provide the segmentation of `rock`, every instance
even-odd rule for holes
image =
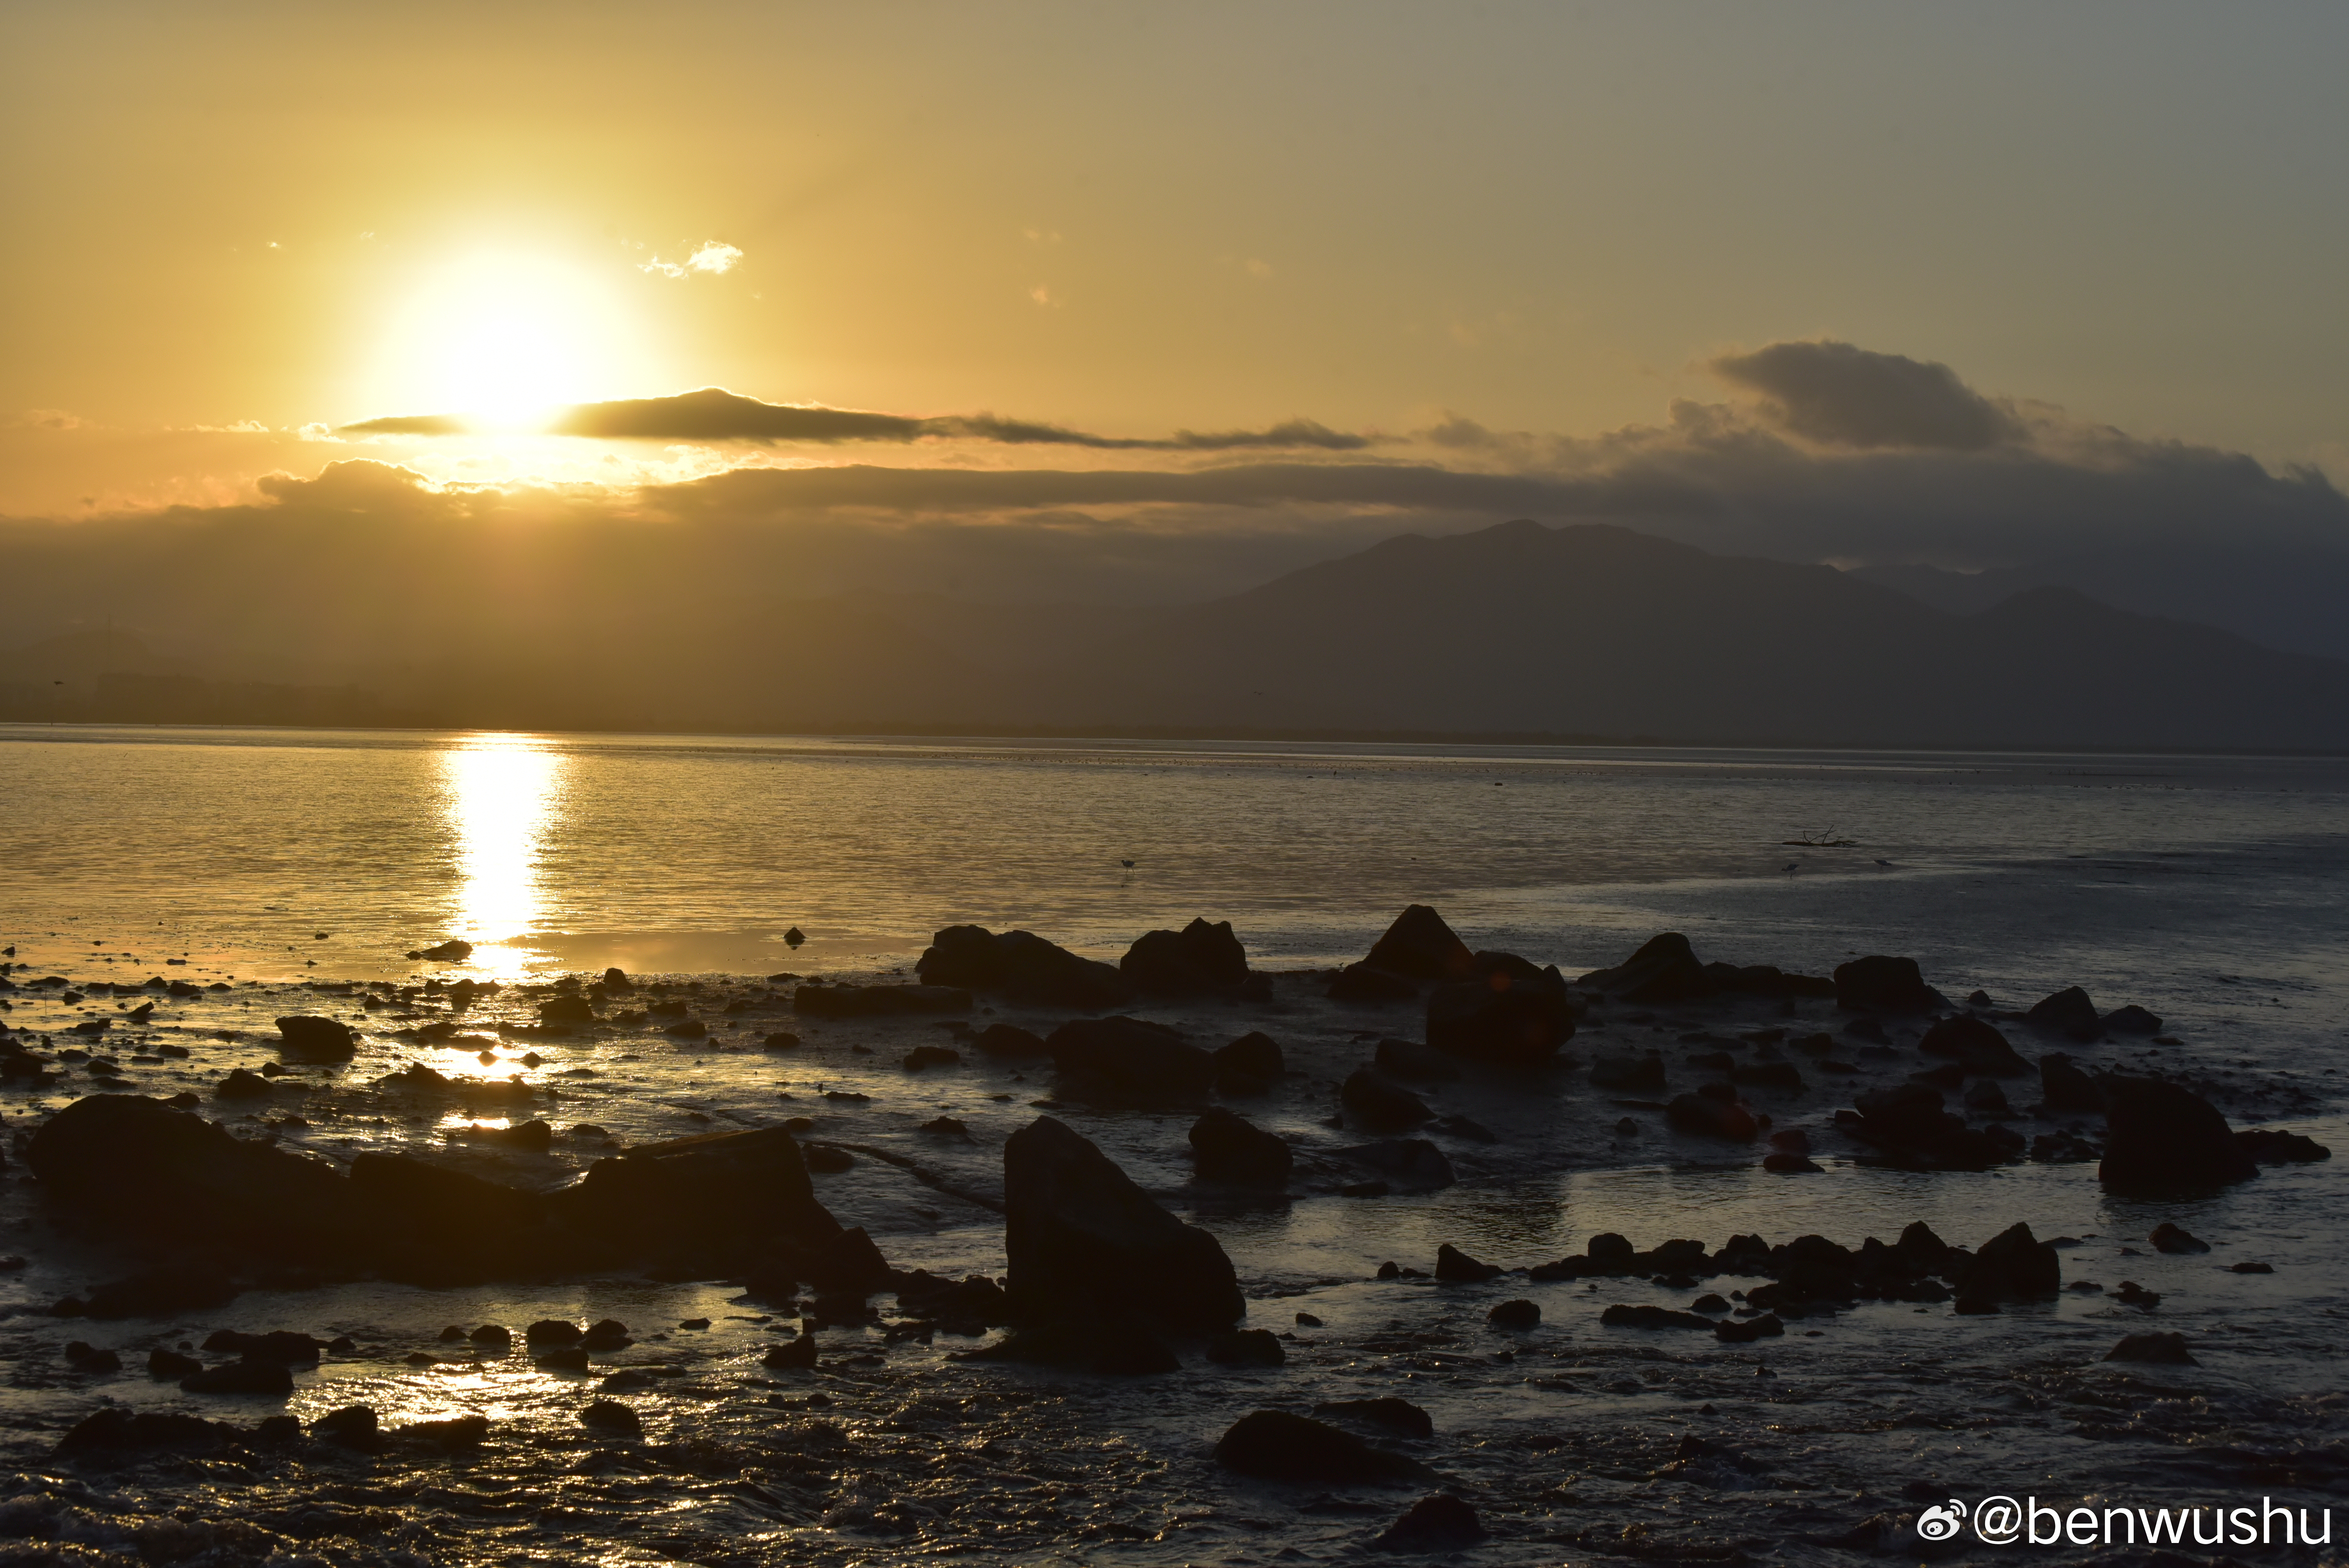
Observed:
[[[1433,908],[1420,904],[1408,905],[1373,945],[1363,962],[1376,969],[1420,981],[1448,981],[1466,977],[1473,970],[1473,954]]]
[[[281,1398],[293,1394],[292,1376],[285,1366],[275,1362],[243,1361],[213,1367],[181,1378],[180,1386],[184,1392],[225,1395],[253,1395]]]
[[[1919,1043],[1922,1054],[1951,1059],[1969,1076],[2017,1077],[2028,1075],[2031,1068],[1994,1026],[1969,1014],[1955,1014],[1934,1022]]]
[[[1726,1318],[1714,1322],[1715,1337],[1723,1343],[1751,1344],[1762,1338],[1783,1336],[1785,1332],[1783,1320],[1775,1313],[1767,1313],[1747,1319]]]
[[[546,1198],[407,1157],[368,1153],[357,1156],[351,1162],[348,1184],[355,1220],[367,1239],[368,1255],[384,1270],[400,1277],[433,1283],[487,1276],[514,1263],[518,1248],[538,1241],[549,1208]]]
[[[2155,1036],[2163,1033],[2163,1019],[2142,1006],[2131,1004],[2105,1015],[2101,1021],[2102,1029],[2108,1034],[2140,1036]]]
[[[1191,1128],[1188,1136],[1199,1178],[1204,1181],[1275,1189],[1286,1186],[1291,1172],[1294,1157],[1286,1140],[1219,1106],[1207,1109]]]
[[[2139,1197],[2186,1194],[2247,1180],[2258,1174],[2258,1165],[2232,1135],[2224,1117],[2209,1102],[2182,1087],[2162,1080],[2114,1075],[2101,1080],[2109,1100],[2106,1146],[2098,1174],[2105,1188]]]
[[[1084,959],[1028,932],[1016,930],[998,935],[974,924],[939,930],[916,966],[925,984],[1001,994],[1015,1002],[1087,1010],[1117,1006],[1128,999],[1132,990],[1119,971],[1110,965]]]
[[[1456,1283],[1484,1283],[1506,1272],[1504,1268],[1483,1263],[1459,1251],[1449,1243],[1439,1245],[1433,1275],[1439,1282]]]
[[[2086,991],[2075,985],[2052,995],[2033,1005],[2026,1013],[2026,1022],[2036,1030],[2062,1034],[2079,1041],[2091,1042],[2103,1037],[2103,1022]]]
[[[963,1061],[960,1053],[949,1047],[934,1045],[923,1045],[913,1047],[903,1059],[902,1068],[908,1072],[918,1072],[932,1068],[959,1067]]]
[[[1214,1066],[1214,1088],[1220,1094],[1247,1094],[1266,1092],[1285,1072],[1285,1062],[1279,1045],[1266,1034],[1253,1031],[1212,1052]]]
[[[1913,1082],[1858,1095],[1856,1112],[1837,1112],[1837,1124],[1849,1134],[1875,1147],[1881,1161],[1917,1169],[1985,1171],[2006,1157],[2002,1149],[1985,1133],[1968,1128],[1963,1119],[1944,1110],[1941,1093],[1930,1084]]]
[[[2040,1066],[2044,1109],[2052,1113],[2102,1113],[2106,1108],[2106,1095],[2094,1078],[2078,1068],[2068,1055],[2057,1053],[2042,1057]]]
[[[1685,934],[1667,932],[1651,938],[1624,962],[1611,968],[1594,971],[1581,976],[1578,985],[1608,993],[1621,1001],[1637,1005],[1659,1005],[1694,1000],[1710,995],[1713,988]]]
[[[2264,1262],[2253,1261],[2244,1261],[2230,1265],[2230,1272],[2240,1274],[2266,1274],[2274,1273],[2273,1266]]]
[[[1806,1154],[1778,1150],[1765,1156],[1762,1163],[1765,1170],[1778,1173],[1824,1173],[1824,1169]]]
[[[1454,1184],[1456,1177],[1446,1157],[1434,1144],[1423,1139],[1382,1140],[1369,1144],[1342,1148],[1333,1151],[1334,1158],[1379,1172],[1401,1190],[1421,1191],[1438,1190]]]
[[[2106,1355],[2103,1360],[2163,1365],[2200,1365],[2190,1354],[2183,1333],[2157,1331],[2127,1335]]]
[[[2210,1246],[2173,1222],[2164,1222],[2154,1228],[2147,1239],[2158,1253],[2169,1254],[2191,1254],[2209,1253]]]
[[[561,1346],[575,1345],[585,1336],[585,1332],[575,1321],[557,1319],[547,1319],[533,1322],[525,1330],[525,1342],[533,1346]]]
[[[554,1346],[533,1356],[533,1365],[543,1370],[584,1374],[590,1370],[590,1353],[584,1346]]]
[[[1409,1001],[1416,997],[1420,988],[1415,981],[1366,963],[1356,963],[1340,969],[1325,992],[1329,999],[1344,1004],[1365,1005],[1385,1005]]]
[[[641,1419],[632,1408],[613,1398],[596,1398],[580,1409],[580,1424],[595,1430],[629,1437],[640,1437],[644,1434]]]
[[[587,1328],[580,1341],[590,1351],[606,1352],[626,1347],[634,1342],[626,1325],[615,1319],[606,1318],[595,1322]]]
[[[998,1023],[989,1026],[972,1039],[972,1044],[982,1053],[992,1057],[1015,1060],[1046,1057],[1050,1053],[1043,1038],[1029,1030],[1007,1024]]]
[[[1246,953],[1228,922],[1211,923],[1195,917],[1180,933],[1156,929],[1137,939],[1122,958],[1118,968],[1124,980],[1137,991],[1154,995],[1188,995],[1234,993],[1249,978]]]
[[[2259,1165],[2265,1165],[2317,1161],[2330,1159],[2331,1150],[2306,1136],[2277,1129],[2259,1128],[2237,1130],[2233,1135],[2238,1147]]]
[[[2150,1310],[2158,1306],[2161,1299],[2160,1294],[2149,1291],[2131,1281],[2123,1280],[2113,1291],[2114,1299],[2121,1304]]]
[[[119,1355],[114,1349],[95,1347],[84,1342],[75,1341],[65,1346],[63,1354],[71,1369],[77,1373],[90,1376],[99,1376],[119,1373],[123,1367]]]
[[[207,1337],[201,1347],[211,1352],[233,1352],[247,1360],[271,1362],[282,1365],[316,1365],[325,1343],[305,1333],[280,1330],[257,1335],[231,1330],[218,1330]]]
[[[577,1243],[608,1255],[655,1250],[695,1249],[757,1256],[778,1243],[819,1247],[842,1233],[837,1221],[816,1201],[798,1144],[789,1130],[779,1127],[703,1134],[631,1148],[619,1156],[596,1160],[579,1181],[552,1195],[548,1204],[556,1222]]]
[[[1496,1304],[1487,1314],[1488,1324],[1498,1330],[1525,1331],[1538,1326],[1541,1319],[1540,1310],[1537,1305],[1528,1300],[1515,1299]]]
[[[1185,1043],[1175,1030],[1122,1015],[1098,1019],[1073,1019],[1055,1029],[1046,1043],[1056,1068],[1072,1093],[1106,1099],[1143,1102],[1194,1099],[1206,1096],[1215,1079],[1216,1067],[1208,1052]]]
[[[1785,998],[1800,996],[1831,998],[1836,995],[1834,984],[1827,978],[1784,972],[1775,965],[1736,965],[1715,962],[1702,965],[1707,981],[1714,991]]]
[[[510,1330],[501,1325],[484,1324],[472,1330],[468,1338],[475,1346],[502,1353],[511,1347],[512,1336]]]
[[[812,1143],[802,1147],[802,1157],[809,1172],[822,1174],[838,1174],[854,1168],[855,1161],[847,1150],[827,1144]]]
[[[2061,1289],[2060,1258],[2053,1247],[2035,1239],[2027,1224],[2018,1222],[1979,1248],[1952,1282],[1960,1301],[1992,1302],[2024,1301],[2055,1296]]]
[[[1394,1077],[1423,1081],[1447,1081],[1459,1079],[1462,1072],[1454,1060],[1430,1046],[1397,1038],[1381,1038],[1376,1045],[1373,1061],[1377,1068]]]
[[[1660,1056],[1651,1053],[1644,1056],[1604,1056],[1595,1060],[1590,1070],[1590,1081],[1596,1088],[1621,1093],[1661,1094],[1667,1087],[1666,1071]]]
[[[158,1412],[133,1413],[118,1406],[109,1406],[93,1412],[71,1428],[59,1441],[55,1451],[58,1457],[154,1449],[204,1453],[235,1443],[240,1436],[234,1428],[187,1415]]]
[[[968,1013],[973,1004],[970,989],[936,985],[824,985],[812,982],[799,985],[792,996],[793,1012],[802,1016],[833,1018]]]
[[[1211,1333],[1229,1327],[1246,1310],[1232,1265],[1213,1234],[1178,1220],[1151,1200],[1091,1142],[1051,1117],[1043,1117],[1009,1137],[1004,1149],[1009,1306],[1016,1322],[1032,1325],[1140,1318],[1175,1332]]]
[[[1427,1043],[1437,1050],[1506,1067],[1534,1067],[1548,1060],[1575,1032],[1577,1008],[1565,982],[1555,967],[1537,971],[1519,959],[1513,966],[1494,965],[1485,976],[1438,985],[1428,997],[1425,1030]]]
[[[1485,1534],[1472,1507],[1455,1495],[1440,1493],[1421,1498],[1401,1519],[1376,1538],[1373,1543],[1379,1550],[1400,1553],[1454,1552],[1475,1545]]]
[[[1979,1115],[1998,1115],[2007,1113],[2009,1107],[2005,1095],[1996,1083],[1988,1079],[1979,1079],[1968,1088],[1962,1099],[1969,1112]]]
[[[919,1130],[937,1136],[957,1139],[967,1142],[972,1141],[968,1125],[958,1119],[942,1115],[919,1125]]]
[[[244,1068],[233,1068],[214,1090],[216,1097],[225,1099],[251,1099],[270,1098],[274,1088],[265,1078]]]
[[[337,1408],[316,1419],[311,1425],[310,1434],[314,1439],[360,1451],[377,1451],[383,1446],[378,1413],[372,1408],[363,1405],[353,1405]]]
[[[761,1042],[762,1049],[770,1052],[799,1049],[802,1043],[801,1036],[785,1030],[764,1035]]]
[[[282,1059],[309,1063],[336,1063],[350,1061],[356,1054],[356,1039],[350,1028],[339,1021],[322,1016],[299,1015],[276,1018],[275,1023],[280,1033],[279,1052]]]
[[[1218,1365],[1254,1367],[1277,1367],[1285,1364],[1285,1353],[1278,1337],[1268,1329],[1231,1331],[1210,1336],[1206,1344],[1206,1354],[1208,1360]]]
[[[1711,1334],[1717,1327],[1713,1320],[1693,1313],[1677,1311],[1651,1305],[1633,1305],[1618,1303],[1608,1306],[1601,1315],[1601,1323],[1608,1326],[1621,1326],[1652,1330],[1670,1329],[1699,1329]]]
[[[1315,1416],[1329,1416],[1377,1427],[1407,1438],[1427,1439],[1433,1437],[1433,1422],[1428,1411],[1396,1397],[1381,1397],[1372,1398],[1317,1403],[1314,1407]]]
[[[617,966],[609,966],[604,973],[601,982],[607,995],[625,995],[634,992],[635,986],[628,975]]]
[[[537,1020],[542,1027],[566,1029],[574,1026],[592,1024],[597,1019],[592,1004],[585,996],[574,995],[560,995],[542,1000],[537,1006]]]
[[[447,1450],[477,1446],[487,1440],[491,1429],[487,1418],[479,1414],[452,1418],[412,1423],[397,1429],[395,1436],[422,1441]]]
[[[166,1264],[91,1286],[77,1315],[104,1321],[131,1316],[160,1317],[223,1306],[238,1295],[238,1288],[216,1264],[200,1260]]]
[[[1757,1135],[1760,1128],[1752,1112],[1735,1099],[1733,1091],[1727,1095],[1699,1092],[1677,1096],[1666,1105],[1666,1119],[1676,1130],[1735,1141],[1750,1141]],[[1707,1085],[1704,1088],[1728,1089],[1727,1085]]]
[[[812,1333],[803,1330],[798,1337],[784,1344],[772,1346],[762,1355],[761,1364],[765,1367],[781,1370],[812,1369],[817,1364],[817,1343]]]
[[[142,1097],[108,1094],[86,1097],[54,1115],[34,1133],[25,1155],[47,1200],[83,1219],[175,1243],[200,1235],[207,1248],[297,1255],[331,1251],[349,1235],[350,1212],[344,1180],[326,1162],[285,1148],[239,1139],[199,1116]]]
[[[160,1379],[177,1379],[202,1371],[202,1363],[196,1358],[170,1349],[159,1348],[150,1352],[147,1364],[147,1369],[151,1377]]]
[[[1374,1068],[1358,1068],[1345,1079],[1340,1090],[1340,1104],[1354,1121],[1373,1132],[1407,1131],[1433,1119],[1433,1114],[1420,1099]]]
[[[1940,998],[1922,979],[1917,963],[1911,958],[1870,954],[1837,966],[1833,976],[1838,1006],[1847,1010],[1907,1014],[1928,1012],[1940,1006]]]
[[[1213,1453],[1216,1462],[1227,1470],[1260,1479],[1325,1486],[1402,1484],[1429,1479],[1430,1472],[1416,1461],[1373,1448],[1346,1432],[1310,1418],[1279,1411],[1257,1410],[1240,1418],[1219,1439]]]

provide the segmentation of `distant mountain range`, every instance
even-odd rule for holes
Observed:
[[[512,561],[432,560],[387,564],[377,603],[365,572],[324,583],[307,597],[286,571],[213,576],[199,592],[127,609],[121,632],[48,639],[0,656],[0,717],[211,722],[367,723],[666,730],[1510,736],[1729,744],[2349,750],[2349,663],[2266,649],[2228,632],[2116,610],[2065,587],[2030,587],[1964,614],[1857,573],[1728,556],[1601,524],[1548,527],[1523,520],[1441,539],[1404,535],[1221,599],[1173,609],[992,605],[921,595],[798,598],[771,573],[712,582],[706,560],[543,579],[515,573]]]

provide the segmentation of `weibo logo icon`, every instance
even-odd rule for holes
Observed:
[[[1924,1510],[1917,1518],[1915,1528],[1919,1537],[1925,1542],[1935,1542],[1949,1541],[1955,1537],[1963,1526],[1968,1509],[1962,1501],[1951,1499],[1947,1503]]]

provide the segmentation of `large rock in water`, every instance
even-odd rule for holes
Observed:
[[[1713,987],[1686,935],[1668,931],[1651,938],[1620,965],[1583,975],[1578,983],[1637,1005],[1664,1004],[1692,1000],[1710,995]]]
[[[1418,1097],[1372,1068],[1357,1068],[1341,1085],[1340,1102],[1345,1113],[1361,1126],[1373,1132],[1404,1132],[1433,1119],[1433,1114]]]
[[[1967,1075],[2012,1078],[2029,1075],[2031,1067],[1993,1026],[1969,1014],[1958,1014],[1940,1019],[1930,1026],[1919,1044],[1923,1054],[1954,1059]]]
[[[2180,1086],[2158,1079],[2109,1075],[2099,1080],[2107,1097],[2107,1138],[2098,1177],[2106,1188],[2130,1195],[2158,1196],[2192,1193],[2251,1179],[2258,1174],[2258,1165],[2234,1138],[2223,1115],[2206,1100]]]
[[[707,1249],[730,1253],[781,1243],[821,1250],[842,1233],[838,1222],[817,1202],[798,1144],[784,1128],[705,1134],[636,1147],[595,1162],[580,1181],[553,1195],[553,1209],[560,1224],[587,1245],[622,1253]]]
[[[1285,1186],[1292,1171],[1293,1155],[1287,1142],[1277,1135],[1256,1126],[1226,1109],[1212,1107],[1192,1126],[1187,1138],[1193,1149],[1198,1176],[1202,1181],[1274,1189]]]
[[[1374,968],[1417,980],[1444,981],[1464,978],[1472,974],[1475,958],[1465,944],[1431,905],[1411,904],[1402,913],[1375,944],[1363,962]]]
[[[2051,995],[2033,1006],[2026,1015],[2026,1020],[2034,1029],[2064,1035],[2082,1043],[2095,1041],[2103,1037],[2104,1022],[2087,992],[2075,985]]]
[[[542,1194],[510,1188],[404,1156],[361,1154],[351,1162],[349,1184],[357,1223],[371,1262],[394,1277],[427,1284],[465,1282],[534,1264],[543,1259],[548,1200]]]
[[[2027,1223],[2017,1223],[1983,1244],[1962,1267],[1953,1284],[1961,1301],[1978,1302],[2021,1301],[2053,1297],[2062,1287],[2060,1259],[2054,1247],[2036,1239]]]
[[[1231,1263],[1212,1233],[1184,1222],[1154,1202],[1094,1145],[1055,1119],[1043,1117],[1009,1137],[1004,1147],[1009,1311],[1023,1327],[1070,1325],[1089,1328],[1106,1321],[1137,1320],[1177,1333],[1206,1334],[1227,1329],[1244,1315],[1245,1305]]]
[[[1428,998],[1425,1030],[1427,1045],[1452,1054],[1509,1067],[1534,1066],[1547,1061],[1576,1031],[1577,1002],[1555,965],[1539,970],[1524,959],[1505,954],[1475,954],[1477,976],[1436,986]]]
[[[1175,995],[1210,995],[1235,992],[1249,978],[1245,950],[1227,922],[1211,923],[1195,917],[1180,932],[1154,929],[1136,940],[1121,960],[1118,969],[1126,982],[1140,992]]]
[[[1129,999],[1131,989],[1117,969],[1107,964],[1083,958],[1029,932],[1016,930],[998,934],[973,924],[938,930],[916,966],[924,984],[997,993],[1024,1004],[1092,1010],[1118,1006]]]
[[[1217,1072],[1213,1055],[1187,1043],[1172,1028],[1123,1016],[1071,1021],[1055,1029],[1046,1041],[1056,1068],[1071,1092],[1099,1099],[1143,1102],[1194,1100],[1206,1094]]]
[[[2102,1112],[2107,1104],[2105,1092],[2093,1077],[2076,1065],[2067,1054],[2054,1053],[2042,1057],[2040,1066],[2044,1108],[2050,1113]]]
[[[1417,1461],[1371,1446],[1353,1435],[1311,1418],[1280,1411],[1258,1409],[1241,1418],[1219,1439],[1213,1453],[1216,1462],[1228,1470],[1260,1479],[1323,1486],[1402,1484],[1429,1479],[1432,1473]]]
[[[1917,1014],[1932,1010],[1942,1003],[1938,994],[1923,982],[1918,964],[1911,958],[1868,954],[1837,966],[1833,974],[1837,1006],[1843,1009]]]
[[[35,1133],[24,1156],[49,1201],[82,1218],[121,1230],[219,1249],[302,1254],[333,1250],[350,1234],[348,1189],[340,1174],[323,1161],[274,1146],[236,1139],[221,1127],[156,1099],[127,1095],[97,1095],[78,1100],[58,1112]]]
[[[274,1019],[281,1037],[278,1049],[283,1059],[309,1063],[329,1064],[350,1061],[356,1054],[356,1039],[350,1028],[336,1019],[314,1016],[289,1016]]]

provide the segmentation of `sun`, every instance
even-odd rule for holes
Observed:
[[[456,258],[427,273],[387,319],[375,399],[379,407],[404,412],[471,415],[485,428],[525,431],[542,426],[554,408],[605,396],[629,383],[634,334],[619,294],[584,270],[550,257],[513,252],[480,252]]]

